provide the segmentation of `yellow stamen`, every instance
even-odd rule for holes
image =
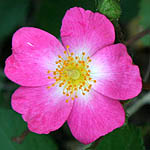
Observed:
[[[82,55],[85,55],[85,52],[82,52]]]
[[[66,99],[66,103],[70,102],[68,101],[70,100]]]
[[[48,75],[51,71],[49,70],[47,71]]]
[[[51,79],[50,75],[49,77],[48,75],[48,79]]]
[[[52,71],[52,73],[51,77],[49,74],[48,78],[49,80],[54,79],[57,81],[51,85],[46,88],[49,89],[57,84],[58,84],[58,87],[62,88],[62,94],[66,96],[67,97],[66,102],[67,104],[70,100],[74,100],[78,98],[78,92],[81,91],[82,95],[84,95],[91,90],[93,84],[96,83],[96,80],[92,79],[91,76],[91,70],[89,70],[89,65],[92,60],[91,59],[89,56],[85,57],[86,53],[84,52],[83,51],[81,56],[73,56],[76,55],[72,52],[70,53],[68,44],[66,47],[66,51],[64,51],[65,57],[63,56],[58,55],[58,60],[55,62],[57,66],[55,70],[54,71],[48,70],[47,73],[50,74]]]

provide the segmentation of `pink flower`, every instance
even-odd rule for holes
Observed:
[[[75,7],[67,11],[63,19],[61,30],[61,34],[62,44],[52,35],[42,30],[31,27],[24,27],[18,30],[14,35],[12,41],[12,55],[6,60],[5,73],[8,78],[22,86],[16,90],[12,96],[12,106],[14,110],[21,114],[23,118],[28,124],[28,128],[33,132],[40,134],[47,134],[60,128],[66,120],[74,137],[82,143],[87,144],[123,125],[125,121],[125,112],[119,100],[126,100],[135,97],[140,93],[142,85],[139,70],[137,66],[132,64],[132,59],[128,54],[126,48],[123,44],[113,44],[115,39],[115,32],[112,24],[104,15]]]

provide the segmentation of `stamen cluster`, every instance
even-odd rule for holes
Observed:
[[[67,51],[64,51],[65,57],[64,59],[62,56],[58,55],[58,61],[54,62],[57,64],[57,67],[55,71],[52,71],[48,70],[48,74],[51,74],[49,73],[53,72],[53,76],[48,76],[48,79],[55,79],[56,81],[55,83],[50,86],[48,86],[48,89],[57,84],[58,84],[60,85],[58,86],[63,88],[63,94],[67,96],[69,98],[65,100],[67,102],[71,99],[73,100],[78,97],[77,95],[80,90],[84,96],[87,93],[85,92],[89,92],[92,86],[92,83],[96,83],[96,80],[93,80],[90,76],[91,70],[89,70],[89,64],[91,61],[90,57],[85,57],[85,52],[82,52],[82,53],[81,57],[75,56],[74,57],[74,53],[70,53],[69,50],[69,46],[67,46]]]

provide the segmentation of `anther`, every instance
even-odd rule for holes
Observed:
[[[50,86],[46,87],[49,89],[52,87]]]
[[[77,67],[80,65],[78,64],[74,65]]]
[[[49,77],[48,75],[48,79],[51,79],[50,75]]]
[[[77,88],[74,88],[75,91],[77,91]]]
[[[66,48],[69,49],[69,45],[66,45]]]
[[[66,99],[66,103],[70,102],[68,101],[70,100]]]
[[[85,82],[82,82],[83,87],[85,84]]]
[[[60,82],[59,87],[62,87],[62,84]]]
[[[96,80],[93,80],[94,83],[96,83]]]
[[[82,55],[85,55],[85,52],[82,52]]]
[[[85,95],[84,91],[82,94],[83,95]]]
[[[55,82],[54,84],[51,85],[54,86],[55,86]]]
[[[86,87],[84,90],[85,91],[87,91]]]
[[[56,75],[56,71],[55,72],[54,70],[53,75]]]
[[[79,89],[82,89],[82,85],[80,85]]]
[[[84,71],[83,67],[82,69],[81,67],[81,72]]]
[[[92,86],[92,85],[91,83],[88,87],[90,90]]]

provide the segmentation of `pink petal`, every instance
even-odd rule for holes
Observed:
[[[97,12],[98,13],[94,13],[89,10],[84,10],[83,8],[75,7],[67,11],[64,17],[62,22],[61,33],[62,41],[65,46],[69,45],[71,50],[80,52],[81,51],[88,51],[88,54],[91,55],[97,51],[105,46],[109,45],[113,43],[115,39],[115,33],[114,28],[111,22],[103,15]]]
[[[126,48],[123,44],[115,44],[117,45],[112,45],[104,48],[100,51],[97,52],[92,58],[91,66],[92,78],[97,80],[96,84],[93,84],[93,88],[98,91],[104,95],[114,99],[119,99],[124,100],[132,98],[136,96],[141,92],[142,84],[142,83],[138,66],[132,64],[132,60],[130,56],[128,54]]]
[[[12,44],[12,50],[13,52],[11,56],[6,60],[5,73],[8,78],[13,81],[21,85],[26,86],[39,86],[48,84],[49,82],[48,75],[49,77],[48,70],[55,70],[56,65],[55,62],[58,59],[57,55],[59,54],[59,55],[63,54],[64,49],[60,42],[53,36],[50,34],[42,30],[36,28],[30,27],[25,27],[20,29],[14,34]]]
[[[36,87],[32,88],[26,87],[21,87],[15,91],[15,92],[12,96],[12,106],[15,111],[22,114],[24,119],[28,124],[28,128],[33,132],[40,134],[46,134],[61,127],[67,119],[72,107],[72,100],[67,103],[65,101],[66,97],[63,95],[60,87],[53,87],[49,89],[45,86],[41,87]]]
[[[111,99],[100,94],[93,90],[87,95],[83,96],[82,96],[77,99],[74,104],[70,115],[68,119],[68,124],[70,128],[72,133],[75,137],[79,141],[84,144],[88,144],[94,141],[100,137],[106,134],[123,125],[125,121],[125,113],[122,106],[119,101]]]
[[[27,55],[19,54],[14,54],[10,56],[9,56],[6,61],[5,70],[4,70],[7,77],[11,80],[17,83],[18,84],[25,86],[39,86],[43,85],[53,82],[55,82],[48,79],[49,73],[48,75],[48,70],[52,69],[52,65],[51,65],[49,60],[45,58],[33,56],[34,57],[28,57]]]
[[[18,53],[28,53],[35,54],[39,56],[42,55],[49,56],[49,54],[53,53],[55,55],[59,55],[61,52],[63,55],[63,51],[64,49],[61,44],[54,36],[43,30],[37,28],[31,27],[24,27],[22,28],[21,28],[14,33],[12,40],[12,48],[13,52]]]

